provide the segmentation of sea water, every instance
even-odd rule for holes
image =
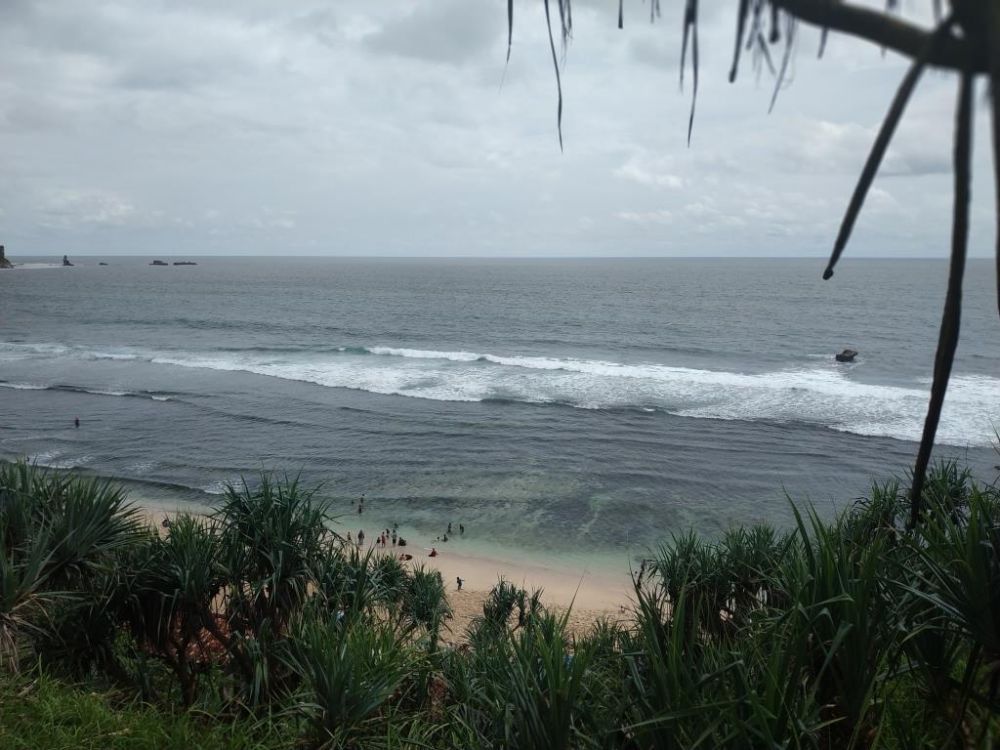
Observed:
[[[790,499],[830,513],[865,493],[873,478],[901,477],[911,468],[925,413],[947,273],[945,261],[844,260],[832,281],[821,281],[821,260],[387,260],[279,258],[200,258],[197,266],[150,267],[147,258],[78,258],[73,268],[0,271],[0,456],[120,478],[141,498],[211,507],[226,485],[268,470],[295,475],[332,502],[348,530],[366,527],[369,539],[391,522],[433,540],[450,522],[468,529],[461,543],[529,551],[614,553],[643,548],[688,527],[711,535],[737,522],[791,522]],[[958,459],[985,482],[996,478],[995,430],[1000,424],[1000,329],[990,262],[969,264],[960,349],[941,424],[937,456]],[[847,346],[861,352],[852,364],[836,363],[833,354]],[[355,514],[360,495],[367,497],[364,517]]]

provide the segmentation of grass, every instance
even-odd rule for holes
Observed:
[[[294,743],[277,735],[266,723],[240,722],[220,722],[212,717],[189,712],[171,712],[134,702],[123,701],[121,695],[113,691],[95,691],[92,685],[72,685],[46,676],[14,677],[9,675],[0,679],[0,746],[8,750],[40,750],[60,748],[87,750],[207,750],[220,749],[243,750],[291,748]]]

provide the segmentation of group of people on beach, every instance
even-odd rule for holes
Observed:
[[[407,542],[398,532],[398,523],[394,523],[392,529],[386,528],[381,530],[373,545],[382,549],[387,549],[390,544],[394,547],[407,547]],[[435,538],[436,543],[448,541],[450,536],[454,536],[453,522],[448,522],[446,531],[441,535]],[[359,547],[364,547],[365,534],[363,528],[357,532],[356,543]],[[357,512],[360,516],[364,511],[365,493],[359,497],[357,504]],[[433,545],[428,554],[429,557],[436,557],[440,554]],[[458,535],[465,535],[465,525],[459,522],[458,527]],[[411,554],[400,554],[400,559],[407,560],[413,559]],[[460,590],[464,581],[460,578],[456,578],[458,590]],[[347,543],[355,543],[349,531],[347,537]]]
[[[453,524],[449,521],[446,532],[443,535],[439,536],[434,540],[437,542],[447,542],[449,539],[449,535],[453,535]],[[464,524],[459,523],[459,534],[464,536],[465,530]]]
[[[397,533],[398,529],[398,524],[394,524],[392,530],[386,528],[381,531],[374,544],[383,549],[387,548],[390,542],[394,547],[398,546],[403,547],[407,546],[407,541]],[[365,533],[362,529],[358,531],[356,543],[358,547],[364,547]],[[348,543],[355,543],[349,531],[346,538]]]

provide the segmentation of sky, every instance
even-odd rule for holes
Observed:
[[[827,256],[851,191],[907,61],[847,36],[831,36],[824,59],[817,59],[818,31],[799,24],[787,78],[771,114],[767,112],[775,79],[757,56],[744,56],[737,82],[729,84],[736,1],[701,3],[699,93],[691,146],[686,143],[691,76],[679,87],[682,2],[666,0],[654,25],[642,0],[625,0],[625,30],[617,30],[617,0],[574,0],[574,33],[562,68],[564,149],[560,151],[556,123],[556,89],[541,0],[516,0],[511,64],[505,66],[507,24],[505,0],[390,0],[356,3],[333,0],[3,0],[0,4],[0,240],[10,255],[81,255],[614,256]],[[862,213],[847,257],[946,257],[950,237],[952,128],[957,79],[950,73],[932,70],[921,82]],[[995,240],[985,90],[978,89],[970,255],[989,256]],[[910,17],[921,22],[926,1],[910,0]]]

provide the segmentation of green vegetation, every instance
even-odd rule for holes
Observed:
[[[907,501],[896,483],[883,484],[831,522],[805,511],[787,533],[764,525],[732,530],[714,542],[685,533],[664,544],[635,577],[634,608],[623,623],[601,622],[582,637],[569,634],[566,616],[547,611],[540,598],[501,580],[459,648],[441,647],[450,612],[439,574],[359,551],[333,533],[326,505],[295,482],[263,477],[257,486],[231,487],[212,518],[178,517],[162,535],[144,527],[119,490],[105,482],[46,472],[23,464],[0,464],[0,746],[7,748],[93,747],[576,748],[962,748],[990,746],[996,733],[1000,676],[1000,491],[977,485],[954,464],[938,466],[927,479],[924,522],[907,530]]]

